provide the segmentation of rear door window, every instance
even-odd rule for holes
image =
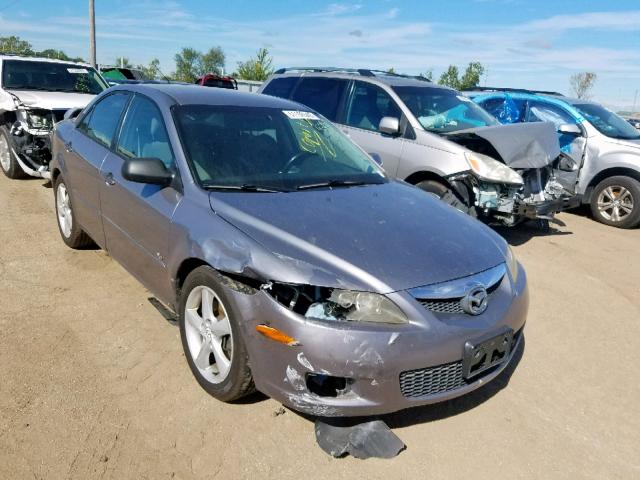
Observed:
[[[336,121],[339,107],[347,84],[347,80],[315,77],[303,77],[300,82],[293,95],[292,99],[305,105],[317,111],[331,121]]]
[[[390,95],[380,88],[374,85],[357,81],[355,85],[348,107],[347,112],[346,124],[355,127],[374,131],[378,131],[380,120],[386,116],[392,117],[400,119],[402,115],[400,109]]]
[[[268,95],[288,99],[292,91],[299,79],[299,77],[283,77],[279,78],[276,78],[269,82],[265,88],[261,93]]]
[[[106,96],[93,106],[92,110],[82,119],[77,128],[96,141],[107,147],[111,146],[117,127],[124,109],[129,99],[130,95],[125,92],[119,92]]]

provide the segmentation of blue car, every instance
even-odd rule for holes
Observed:
[[[563,155],[559,161],[558,180],[566,189],[582,197],[583,203],[589,204],[594,218],[602,223],[619,228],[633,228],[640,225],[640,132],[618,115],[599,104],[588,100],[568,98],[556,92],[546,92],[510,89],[477,88],[465,93],[476,103],[493,115],[503,124],[530,122],[551,122],[556,126]]]

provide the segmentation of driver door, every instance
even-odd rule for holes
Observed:
[[[129,158],[160,158],[170,170],[176,168],[172,149],[161,112],[152,100],[137,93],[129,104],[114,150],[108,154],[103,163],[100,172],[102,178],[100,194],[104,229],[108,252],[132,274],[156,295],[163,299],[171,298],[171,287],[166,266],[169,247],[169,237],[173,213],[183,197],[175,183],[166,187],[129,181],[122,176],[122,166]]]
[[[546,121],[554,123],[558,136],[561,152],[568,157],[569,161],[561,157],[558,163],[554,165],[554,173],[557,179],[563,186],[567,190],[572,193],[576,193],[576,186],[580,170],[584,162],[584,158],[586,147],[586,138],[583,134],[569,134],[560,132],[560,127],[567,124],[579,126],[571,114],[559,106],[546,102],[534,100],[529,102],[527,113],[526,121],[531,122]]]

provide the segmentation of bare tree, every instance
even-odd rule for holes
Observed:
[[[570,80],[571,89],[575,95],[578,99],[587,99],[591,97],[591,91],[594,85],[597,78],[596,74],[592,72],[582,72],[571,75]]]

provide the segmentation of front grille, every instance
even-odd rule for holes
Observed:
[[[463,387],[466,383],[462,376],[462,362],[458,361],[434,367],[402,372],[400,376],[400,383],[402,394],[408,398],[418,397],[446,392]]]
[[[454,314],[466,314],[463,309],[461,303],[462,297],[458,298],[440,299],[418,299],[420,304],[427,309],[435,313]],[[500,282],[498,282],[486,289],[490,300],[493,293],[497,290],[500,285]]]
[[[420,303],[427,309],[433,312],[438,313],[460,314],[464,313],[461,304],[460,299],[454,299],[450,300],[419,300]]]
[[[407,371],[400,373],[400,385],[403,396],[407,398],[412,398],[438,394],[458,389],[467,385],[469,383],[463,378],[462,371],[462,361],[458,361],[437,366]],[[513,336],[510,354],[513,354],[513,350],[518,344],[522,329],[519,329]],[[489,374],[500,366],[497,366],[469,380],[473,382],[484,376]]]

